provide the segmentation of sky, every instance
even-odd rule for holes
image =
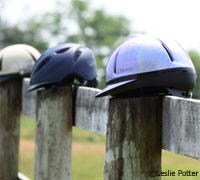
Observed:
[[[112,14],[119,14],[127,17],[130,21],[133,29],[138,32],[143,32],[151,34],[158,36],[162,36],[171,38],[177,41],[187,50],[191,49],[195,49],[200,52],[200,0],[135,0],[124,0],[120,1],[114,0],[91,0],[91,8],[103,8],[107,11]],[[4,16],[8,17],[12,22],[14,22],[22,18],[23,20],[25,13],[27,16],[37,12],[42,12],[46,10],[53,9],[55,5],[55,0],[7,0],[8,3],[12,4],[12,6],[7,6],[8,8],[4,10]]]

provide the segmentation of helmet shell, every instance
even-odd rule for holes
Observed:
[[[180,89],[190,90],[194,88],[196,83],[196,73],[193,65],[191,60],[189,56],[183,48],[175,41],[167,39],[160,39],[156,37],[149,35],[134,35],[122,44],[114,51],[110,57],[106,67],[106,79],[107,87],[100,92],[97,96],[98,97],[110,94],[111,95],[122,92],[119,90],[121,89],[123,93],[124,91],[132,89],[150,86],[157,87],[159,86]],[[158,76],[158,72],[165,73],[165,76],[161,78],[167,78],[167,80],[160,79],[159,82],[157,77],[151,79],[151,83],[144,81],[149,75],[154,76]],[[190,77],[187,82],[180,78],[181,73],[184,69],[188,71]],[[179,77],[173,77],[178,81],[171,82],[170,78],[172,75],[172,70],[180,71]],[[125,86],[129,84],[127,88],[121,86]],[[153,82],[155,78],[157,82]],[[183,85],[184,82],[187,85]],[[130,83],[132,84],[130,87]]]
[[[18,44],[10,46],[9,46],[5,48],[0,51],[0,59],[1,63],[0,76],[3,75],[9,75],[15,73],[22,73],[20,74],[30,73],[35,62],[40,56],[40,55],[39,51],[32,47],[28,45],[22,44]]]
[[[62,44],[49,49],[45,51],[34,66],[33,69],[31,76],[31,80],[30,84],[31,86],[28,90],[33,90],[37,88],[47,86],[45,85],[62,84],[68,83],[71,80],[70,77],[73,79],[74,78],[78,78],[82,80],[91,81],[96,78],[97,71],[96,62],[94,56],[92,52],[89,48],[83,48],[81,45],[72,43],[65,43],[67,44]]]

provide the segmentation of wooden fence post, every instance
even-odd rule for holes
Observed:
[[[35,166],[34,179],[37,180],[65,180],[63,179],[71,180],[71,174],[72,142],[72,87],[64,87],[64,88],[50,89],[38,92],[37,97],[37,103],[36,126],[36,131],[35,154]]]
[[[19,126],[20,122],[21,106],[21,92],[22,80],[10,80],[2,84],[0,84],[0,180],[16,180],[18,176],[18,162],[19,140]]]
[[[104,179],[107,180],[157,180],[162,178],[158,176],[161,170],[161,144],[162,137],[161,133],[162,109],[162,101],[161,97],[145,97],[143,98],[121,99],[111,99],[109,103],[109,115],[107,127],[107,134],[106,151],[104,173]]]

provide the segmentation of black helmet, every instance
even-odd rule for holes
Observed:
[[[110,57],[106,67],[106,79],[107,87],[95,96],[99,97],[109,95],[116,97],[129,97],[134,96],[157,95],[173,95],[187,97],[191,97],[191,91],[195,88],[196,82],[196,73],[194,67],[190,58],[186,51],[175,41],[166,39],[162,40],[153,36],[149,35],[134,35],[126,41],[117,48]]]
[[[92,87],[96,87],[98,83],[97,84],[96,76],[97,72],[96,63],[94,56],[91,50],[87,48],[83,48],[80,44],[66,43],[68,44],[63,44],[46,50],[38,60],[34,66],[31,74],[31,78],[29,91],[42,87],[47,88],[51,87],[53,85],[57,86],[61,86],[69,84],[75,84]]]

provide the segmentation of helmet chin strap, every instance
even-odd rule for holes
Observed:
[[[84,86],[93,87],[97,87],[98,83],[98,81],[95,77],[93,80],[83,80],[83,83],[80,85]]]
[[[180,97],[192,98],[192,92],[183,90],[172,89],[170,88],[166,88],[167,92],[168,91],[167,95],[179,96]]]
[[[83,86],[85,86],[89,83],[88,82],[87,80],[82,80],[84,81],[80,84]]]

